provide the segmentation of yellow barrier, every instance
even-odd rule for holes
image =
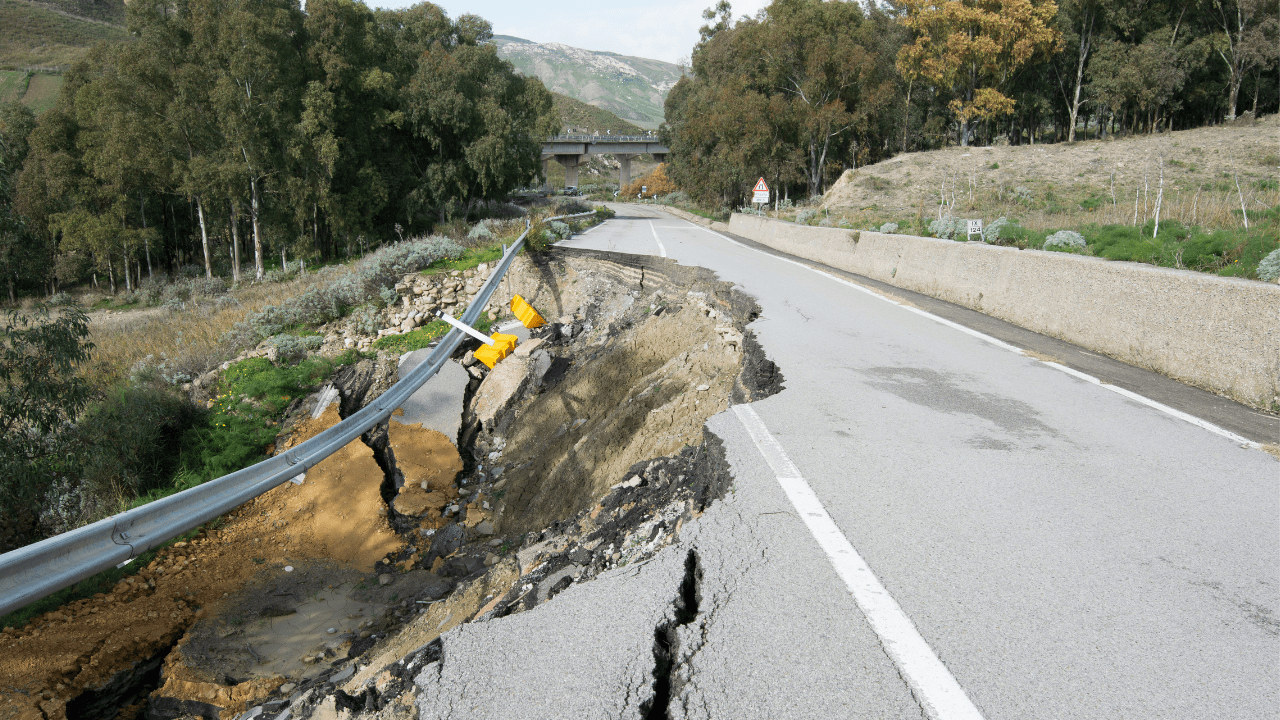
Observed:
[[[474,351],[475,358],[483,363],[491,369],[502,359],[515,349],[518,340],[518,336],[499,333],[494,333],[491,337],[495,344],[491,345],[483,345],[478,349]]]
[[[544,325],[545,321],[540,314],[518,294],[513,296],[510,305],[512,313],[523,323],[526,328],[533,329]]]

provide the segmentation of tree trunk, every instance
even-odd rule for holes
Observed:
[[[1091,45],[1091,34],[1094,21],[1094,14],[1086,8],[1081,21],[1081,38],[1079,48],[1079,57],[1073,98],[1070,110],[1070,129],[1068,135],[1068,142],[1074,142],[1077,118],[1081,101],[1080,97],[1082,84],[1083,71]]]
[[[233,283],[239,283],[241,278],[240,247],[238,235],[238,220],[237,203],[232,199],[230,212],[232,245]]]
[[[149,250],[149,243],[148,234],[144,232],[143,235],[147,263],[148,277],[154,278],[151,258]],[[145,216],[145,200],[141,190],[139,191],[140,201],[140,212],[142,228],[145,231],[147,227]]]
[[[207,279],[212,279],[211,259],[206,225],[203,210],[201,197],[197,196],[196,201],[197,212],[201,233],[203,254]]]
[[[110,290],[113,297],[117,292],[117,288],[114,275],[114,271],[112,261],[108,253],[107,260]]]
[[[259,214],[260,206],[257,179],[251,177],[251,219],[254,241],[255,265],[255,278],[260,281],[264,274],[264,264],[262,240]]]

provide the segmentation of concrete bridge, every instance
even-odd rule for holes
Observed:
[[[630,182],[630,162],[637,155],[652,154],[658,162],[664,162],[669,148],[660,142],[657,136],[571,135],[561,135],[550,138],[543,143],[542,156],[544,175],[548,174],[549,163],[553,159],[565,168],[565,187],[578,187],[578,166],[583,156],[593,154],[612,154],[620,161],[619,188],[625,187]]]

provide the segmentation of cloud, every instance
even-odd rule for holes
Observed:
[[[495,34],[510,35],[542,43],[555,42],[591,50],[605,51],[675,63],[689,57],[698,39],[698,29],[703,25],[702,12],[717,0],[663,0],[656,2],[533,3],[510,0],[445,0],[438,3],[453,18],[470,12],[491,21]],[[767,3],[762,0],[745,0],[733,4],[735,17],[754,14]],[[415,4],[407,0],[374,0],[370,4],[375,7],[400,8]]]

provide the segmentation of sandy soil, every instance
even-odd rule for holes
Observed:
[[[1222,182],[1238,170],[1242,183],[1277,177],[1277,155],[1280,151],[1280,116],[1271,116],[1251,126],[1202,128],[1148,136],[1043,145],[980,147],[956,147],[900,155],[884,162],[848,171],[828,189],[821,206],[833,210],[862,210],[874,207],[884,210],[916,212],[923,201],[926,215],[935,208],[942,193],[963,203],[977,193],[1009,194],[1024,186],[1034,197],[1043,198],[1047,189],[1074,196],[1104,195],[1109,201],[1113,188],[1120,205],[1132,205],[1134,190],[1145,182],[1153,188],[1158,181],[1159,161],[1163,155],[1166,187],[1194,193],[1197,187]]]
[[[254,579],[272,581],[292,566],[300,579],[319,576],[324,590],[349,579],[314,565],[323,558],[357,577],[370,574],[375,565],[404,544],[387,523],[380,488],[384,477],[369,448],[357,440],[306,474],[303,485],[288,483],[237,509],[223,526],[165,550],[141,572],[116,586],[111,593],[73,603],[40,617],[22,629],[0,632],[0,718],[61,720],[66,717],[66,702],[88,688],[96,688],[142,659],[163,657],[201,617],[218,613],[221,604]],[[282,678],[253,678],[232,684],[186,665],[178,652],[168,656],[165,673],[170,696],[197,698],[236,712],[285,682]],[[402,443],[413,444],[415,436],[434,451],[419,458],[424,463],[439,461],[449,468],[460,466],[455,448],[451,456],[440,444],[440,434],[417,426],[399,427],[396,432]],[[317,419],[304,421],[296,430],[291,441],[297,443],[339,421],[336,403]]]

